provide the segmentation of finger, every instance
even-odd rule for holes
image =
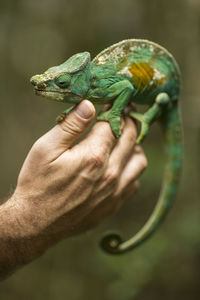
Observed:
[[[115,175],[115,173],[119,174],[121,172],[130,156],[133,152],[133,151],[137,136],[136,126],[134,122],[129,118],[126,118],[124,127],[123,132],[121,136],[118,140],[109,158],[109,163],[107,172],[106,176],[111,177],[113,172]]]
[[[64,152],[62,156],[59,157],[59,160],[66,161],[73,159],[74,165],[78,166],[84,173],[85,178],[91,181],[99,181],[103,176],[105,172],[109,158],[110,153],[115,145],[117,140],[114,136],[108,122],[98,122],[93,128],[86,138],[70,149]],[[123,118],[121,121],[123,127]]]
[[[124,190],[127,190],[127,186],[131,184],[136,181],[136,180],[142,173],[146,167],[147,165],[147,161],[142,149],[140,146],[135,146],[134,152],[126,164],[126,165],[122,171],[123,172],[118,171],[115,166],[113,167],[108,167],[107,170],[100,183],[95,189],[95,193],[98,193],[100,202],[103,199],[104,195],[109,196],[114,195],[114,197],[120,197],[121,194],[124,193]]]
[[[135,181],[142,173],[146,168],[147,166],[147,160],[145,155],[141,147],[137,145],[138,146],[135,146],[134,152],[132,156],[130,158],[122,172],[121,176],[118,182],[118,185],[115,192],[115,196],[118,196],[122,194],[122,193],[130,183]]]
[[[95,113],[95,109],[92,103],[88,100],[84,100],[74,108],[65,118],[62,122],[58,124],[38,140],[36,144],[41,152],[43,148],[46,154],[47,153],[50,160],[54,160],[69,148],[88,128],[94,118]]]
[[[107,140],[105,140],[106,137],[104,131],[102,131],[103,135],[99,141],[99,144],[98,141],[99,133],[97,136],[97,142],[89,143],[83,143],[84,146],[83,151],[89,146],[87,152],[87,156],[85,160],[87,166],[90,173],[90,175],[92,171],[92,176],[96,176],[95,173],[97,172],[101,179],[100,184],[95,191],[103,194],[104,196],[105,191],[113,192],[116,186],[121,175],[120,174],[130,155],[133,150],[136,138],[136,132],[134,122],[129,118],[126,119],[126,125],[122,118],[122,126],[125,126],[122,136],[118,139],[113,139],[112,132]],[[80,143],[77,148],[80,154]],[[94,163],[91,166],[91,162],[95,163],[95,168],[93,168]],[[101,165],[104,168],[100,168]],[[101,129],[103,128],[101,125]],[[101,124],[104,125],[104,123]]]
[[[105,154],[110,154],[113,148],[117,141],[113,134],[109,123],[107,122],[102,121],[98,121],[94,126],[91,131],[85,139],[79,143],[80,151],[82,147],[84,149],[83,150],[87,149],[87,151],[88,155],[92,155],[96,153],[101,153],[101,156]]]
[[[128,116],[131,111],[136,111],[137,110],[136,107],[135,103],[131,102],[124,110],[124,115]]]
[[[95,226],[104,219],[116,213],[130,198],[132,196],[136,193],[139,187],[139,183],[140,182],[136,181],[130,184],[120,197],[114,197],[110,195],[108,197],[104,197],[103,201],[98,201],[96,206],[92,210],[84,221],[82,221],[81,228],[81,232],[85,231]]]

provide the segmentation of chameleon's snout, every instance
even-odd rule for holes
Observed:
[[[32,77],[31,77],[30,81],[32,85],[38,89],[42,89],[42,90],[46,88],[47,86],[45,82],[43,81],[41,81],[41,79],[40,75],[36,75]]]

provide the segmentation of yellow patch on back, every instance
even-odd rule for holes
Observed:
[[[141,62],[137,63],[132,63],[129,67],[129,71],[132,75],[133,80],[135,85],[138,90],[141,90],[148,86],[150,82],[151,82],[153,78],[155,73],[153,68],[146,62]]]

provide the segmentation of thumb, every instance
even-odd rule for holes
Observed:
[[[57,125],[55,129],[61,129],[60,140],[61,144],[65,144],[67,148],[71,146],[88,128],[94,118],[95,113],[95,109],[93,105],[90,101],[86,100],[83,100],[72,111],[65,117],[64,121]]]
[[[42,141],[46,146],[46,150],[50,154],[51,158],[57,157],[65,151],[86,131],[93,120],[95,115],[95,109],[92,103],[87,100],[83,100],[68,114],[62,122],[58,124],[48,132],[42,137]]]

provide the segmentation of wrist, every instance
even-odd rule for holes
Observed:
[[[27,208],[25,204],[19,199],[17,199],[15,193],[13,196],[0,206],[0,241],[1,245],[0,254],[0,276],[4,276],[4,274],[8,274],[17,268],[33,260],[38,257],[43,253],[45,249],[41,239],[37,236],[33,229],[33,225],[28,221],[27,212]]]

